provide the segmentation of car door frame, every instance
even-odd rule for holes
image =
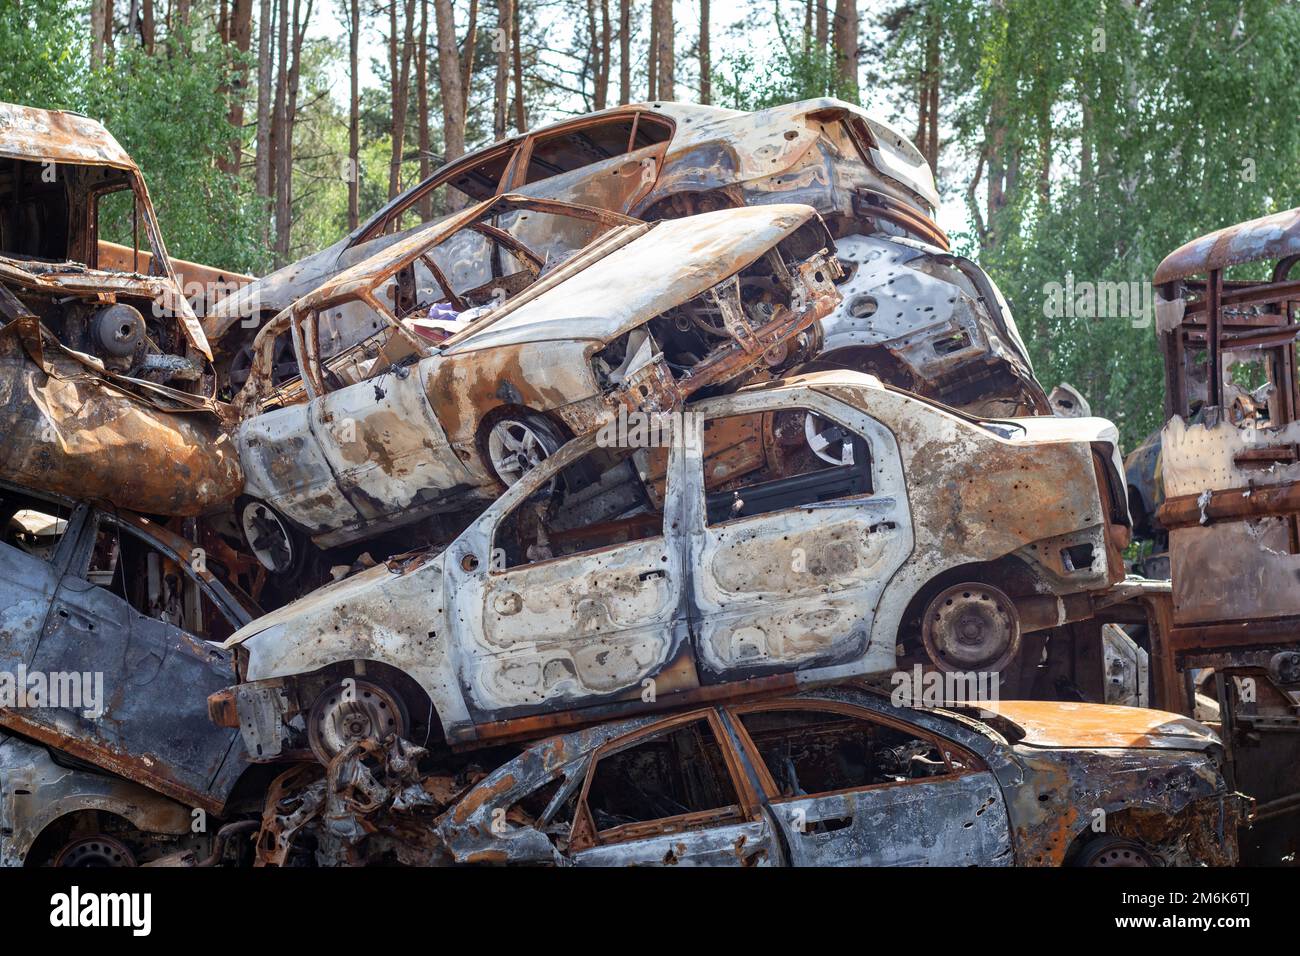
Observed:
[[[647,680],[657,681],[660,675],[672,673],[671,686],[653,685],[654,697],[697,688],[685,601],[688,573],[685,564],[688,549],[681,519],[680,498],[666,495],[661,534],[495,572],[493,551],[497,529],[511,513],[599,445],[596,432],[569,441],[543,463],[528,472],[501,494],[447,549],[444,570],[449,620],[454,621],[456,669],[461,693],[473,723],[481,726],[549,712],[576,710],[613,702],[615,709],[635,708]],[[635,685],[579,697],[560,697],[532,705],[487,707],[476,685],[477,670],[470,667],[470,661],[500,658],[500,649],[488,644],[483,631],[491,582],[513,571],[564,562],[589,562],[620,548],[632,547],[659,539],[669,560],[664,571],[676,571],[675,596],[670,602],[670,623],[660,665],[638,679]]]
[[[674,715],[638,728],[605,742],[586,756],[585,775],[579,790],[565,855],[573,865],[657,864],[692,862],[691,836],[708,832],[708,845],[701,847],[700,863],[706,865],[722,860],[746,866],[764,862],[780,866],[779,840],[750,774],[746,772],[743,756],[715,706]],[[688,725],[704,718],[717,742],[739,803],[711,810],[699,811],[598,830],[587,803],[591,783],[603,757],[634,747],[645,738]],[[709,827],[708,820],[725,811],[732,815]],[[601,838],[616,832],[616,838]],[[622,853],[611,848],[626,847]],[[666,822],[677,825],[665,829]]]
[[[676,133],[676,122],[668,116],[637,107],[613,109],[528,133],[515,155],[506,173],[509,185],[504,191],[527,192],[530,184],[526,184],[527,172],[536,140],[565,135],[585,127],[612,122],[628,117],[632,119],[628,150],[619,157],[608,157],[612,160],[629,156],[638,150],[635,144],[639,124],[643,115],[653,115],[654,120],[669,127],[669,136],[660,143],[649,145],[662,147],[655,164],[655,178],[648,185],[632,194],[623,209],[612,210],[626,215],[652,192],[662,173],[668,152]],[[544,179],[530,185],[536,186],[548,180]]]
[[[684,440],[674,444],[669,472],[678,475],[680,495],[687,502],[684,515],[690,542],[688,594],[690,603],[692,641],[702,684],[720,684],[794,670],[820,678],[841,678],[893,668],[896,648],[871,643],[876,611],[887,585],[915,552],[912,511],[898,443],[890,428],[869,413],[813,389],[804,389],[795,397],[784,391],[743,392],[697,402],[686,419]],[[862,610],[861,634],[826,660],[789,664],[778,658],[769,663],[726,666],[709,651],[710,629],[723,622],[741,620],[749,608],[761,615],[808,599],[797,596],[776,601],[765,599],[728,599],[725,612],[702,606],[703,577],[709,573],[709,542],[719,528],[753,530],[801,511],[816,511],[816,521],[807,521],[811,528],[831,509],[852,510],[845,521],[866,522],[869,533],[887,533],[881,567],[871,577],[830,594],[839,596],[851,590],[868,592],[870,605]],[[833,501],[776,510],[709,525],[704,460],[703,428],[705,420],[795,409],[813,412],[862,437],[869,446],[871,492]]]
[[[987,859],[970,861],[940,860],[937,865],[1013,865],[1015,847],[1005,795],[989,761],[969,747],[936,730],[853,702],[810,696],[734,703],[720,708],[721,715],[753,775],[761,799],[783,844],[782,849],[791,866],[825,865],[799,838],[807,835],[798,831],[785,807],[833,800],[843,805],[853,796],[886,794],[911,787],[962,781],[982,786],[994,803],[976,811],[977,819],[1002,836],[996,853]],[[949,771],[940,777],[872,784],[800,796],[783,797],[753,739],[740,718],[743,714],[786,710],[836,713],[906,733],[933,743],[943,756]],[[858,866],[907,865],[899,862],[886,863],[869,859],[857,859],[845,864]],[[842,818],[804,816],[803,822],[815,823]],[[963,761],[960,768],[953,767],[955,758]],[[852,816],[865,808],[858,803]],[[974,829],[975,822],[958,830]],[[870,801],[887,805],[889,801]]]

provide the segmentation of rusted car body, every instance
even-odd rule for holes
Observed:
[[[184,298],[164,246],[147,189],[135,164],[101,125],[78,115],[0,104],[0,357],[0,411],[7,423],[6,439],[0,446],[0,477],[82,498],[98,499],[152,514],[194,515],[221,505],[238,493],[241,477],[232,446],[223,438],[218,406],[204,394],[211,391],[210,350],[198,319]],[[129,256],[103,256],[98,233],[114,203],[128,205],[135,237]]]
[[[0,727],[212,814],[220,814],[247,764],[235,733],[211,726],[204,704],[207,695],[227,685],[234,673],[231,654],[217,644],[258,613],[257,607],[225,586],[190,542],[147,519],[0,483],[0,691]]]
[[[182,845],[192,836],[192,808],[126,779],[71,765],[55,751],[0,731],[0,867],[30,865],[95,866],[125,866],[147,861],[150,850],[159,854],[161,846]],[[141,844],[139,835],[150,835],[147,846]]]
[[[335,277],[263,328],[254,345],[251,377],[239,395],[238,449],[247,480],[239,517],[253,550],[269,569],[291,570],[305,534],[322,548],[344,544],[433,515],[485,503],[574,435],[588,433],[616,414],[667,412],[703,389],[715,388],[758,367],[774,373],[813,353],[811,327],[838,303],[831,239],[811,208],[797,205],[734,209],[650,225],[595,209],[504,195],[406,237]],[[506,220],[578,221],[596,232],[579,254],[553,267],[499,224]],[[439,343],[426,340],[409,322],[433,308],[478,315]],[[288,336],[303,375],[289,381],[278,374],[277,349]],[[493,245],[504,245],[518,260],[513,270],[503,269]]]
[[[306,851],[319,866],[395,860],[413,864],[604,866],[1230,866],[1236,861],[1235,830],[1249,805],[1226,784],[1219,767],[1223,749],[1207,727],[1173,713],[1105,705],[1022,702],[993,703],[980,713],[895,706],[884,696],[854,685],[838,685],[779,697],[611,722],[538,743],[467,789],[454,778],[423,778],[411,772],[410,748],[370,746],[368,767],[344,752],[325,773],[300,770],[286,774],[269,801],[259,842],[259,861],[280,865]]]
[[[843,280],[843,303],[823,320],[828,364],[874,372],[889,382],[985,415],[1048,414],[1049,408],[1007,305],[989,278],[973,263],[950,252],[948,238],[933,220],[939,202],[932,174],[920,152],[897,130],[849,103],[823,97],[751,113],[683,103],[649,103],[618,107],[549,126],[478,150],[447,165],[402,194],[336,244],[249,285],[217,306],[204,322],[225,363],[244,369],[253,330],[320,284],[453,205],[511,192],[591,205],[653,221],[742,206],[795,203],[811,205],[826,221],[850,270]],[[572,249],[583,239],[562,229],[541,232],[522,222],[510,228],[540,251]]]
[[[1160,470],[1165,498],[1156,515],[1168,533],[1174,600],[1171,646],[1182,669],[1214,668],[1225,735],[1240,784],[1260,802],[1256,842],[1271,843],[1267,858],[1275,860],[1299,848],[1295,823],[1300,804],[1300,666],[1300,433],[1296,354],[1300,281],[1291,274],[1300,256],[1300,208],[1231,226],[1188,243],[1163,260],[1156,273],[1157,327],[1165,358],[1168,420],[1161,435]]]
[[[670,700],[674,705],[894,669],[899,644],[927,654],[941,669],[998,671],[1015,657],[1021,634],[1092,616],[1095,598],[1124,577],[1120,552],[1129,534],[1113,426],[1103,420],[1046,418],[984,423],[890,388],[859,372],[825,372],[696,401],[662,423],[672,438],[653,444],[601,430],[574,440],[512,485],[444,551],[416,552],[343,579],[253,622],[231,638],[244,682],[209,701],[215,721],[241,727],[249,754],[266,757],[304,745],[286,723],[304,714],[311,748],[325,761],[354,738],[401,726],[412,740],[412,719],[433,713],[426,733],[459,746],[526,736]]]

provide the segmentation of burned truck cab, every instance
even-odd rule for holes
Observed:
[[[221,412],[212,400],[211,353],[200,324],[185,298],[165,248],[147,188],[135,162],[99,123],[76,114],[0,104],[0,409],[10,426],[0,452],[0,478],[77,498],[104,500],[135,511],[164,515],[197,515],[232,500],[243,481],[237,461],[221,438]]]
[[[1196,685],[1208,707],[1217,707],[1239,786],[1260,803],[1248,851],[1270,862],[1296,850],[1294,828],[1288,837],[1272,827],[1300,810],[1300,736],[1300,587],[1300,428],[1296,368],[1297,306],[1300,302],[1300,208],[1228,227],[1190,242],[1167,257],[1156,272],[1157,326],[1166,366],[1167,404],[1161,458],[1165,499],[1156,516],[1168,533],[1173,587],[1173,626],[1169,641],[1177,665]]]

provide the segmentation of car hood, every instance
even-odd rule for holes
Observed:
[[[1025,735],[1014,743],[1021,746],[1050,749],[1168,749],[1206,751],[1219,745],[1218,737],[1206,726],[1182,715],[1151,709],[1087,703],[1026,701],[980,702],[980,710],[991,712],[1008,721]]]
[[[797,204],[779,204],[723,210],[657,223],[648,232],[620,246],[543,293],[514,306],[507,304],[499,314],[486,316],[481,327],[447,349],[447,354],[553,340],[588,340],[606,342],[683,303],[744,268],[817,215],[813,207]]]
[[[412,555],[397,557],[323,586],[296,600],[245,624],[221,645],[225,648],[233,648],[270,629],[332,608],[383,600],[380,596],[383,588],[395,575],[405,573],[417,567],[440,559],[441,553],[423,552]]]

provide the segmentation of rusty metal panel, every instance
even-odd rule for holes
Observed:
[[[1158,285],[1178,279],[1186,278],[1248,262],[1282,259],[1300,252],[1300,209],[1290,209],[1227,227],[1192,240],[1168,255],[1155,270],[1154,281]]]
[[[105,165],[126,170],[137,170],[136,164],[102,125],[94,120],[75,113],[45,110],[0,102],[0,157],[39,162],[48,160],[79,165]]]
[[[81,365],[48,348],[44,361],[52,374],[47,375],[31,359],[15,335],[0,330],[0,410],[9,424],[5,440],[0,445],[0,476],[17,483],[81,499],[108,501],[147,513],[170,515],[197,515],[232,501],[242,487],[243,477],[235,449],[216,418],[206,413],[165,412],[92,377]]]

